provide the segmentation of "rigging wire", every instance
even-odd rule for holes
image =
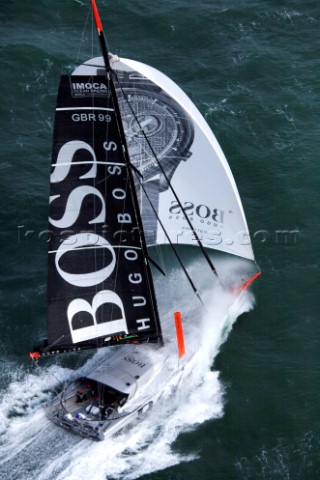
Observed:
[[[148,200],[151,207],[169,243],[187,278],[193,290],[197,297],[200,301],[202,305],[204,304],[203,300],[201,298],[197,289],[186,268],[183,263],[181,258],[177,250],[171,240],[153,204],[142,182],[142,181],[138,175],[136,175],[136,176],[145,195]]]
[[[89,22],[89,18],[91,17],[91,13],[89,9],[88,10],[88,11],[84,26],[81,33],[81,37],[80,39],[79,46],[76,58],[76,64],[78,64],[81,51],[82,50],[85,43],[85,33],[87,29],[87,26]],[[91,28],[92,32],[91,34],[92,38],[91,44],[92,46],[92,58],[93,56],[93,27],[92,30]]]
[[[67,387],[64,387],[61,393],[56,389],[55,385],[52,389],[53,393],[58,397],[60,398],[60,402],[62,406],[62,401],[63,393]],[[36,358],[32,358],[32,360],[34,363],[35,368],[42,372],[42,370],[40,366],[39,367],[38,359]],[[59,380],[57,376],[54,373],[50,372],[53,377],[54,377],[58,384],[60,383],[61,385],[61,380]]]

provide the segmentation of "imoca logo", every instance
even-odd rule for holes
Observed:
[[[95,95],[97,96],[101,95],[105,96],[108,95],[108,88],[106,84],[102,82],[72,82],[72,95],[74,96],[78,96]]]

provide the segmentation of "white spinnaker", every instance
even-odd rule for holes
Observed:
[[[115,70],[131,72],[134,80],[134,72],[144,76],[156,85],[182,107],[187,117],[191,119],[194,130],[192,143],[184,153],[185,159],[176,162],[171,180],[171,184],[185,210],[198,236],[206,247],[254,260],[247,223],[238,190],[228,163],[220,146],[210,128],[196,107],[182,90],[174,82],[161,72],[143,63],[126,59],[122,59],[114,64]],[[158,214],[173,243],[197,245],[197,241],[185,218],[185,214],[177,204],[175,197],[171,189],[167,188],[159,192],[158,201]],[[77,75],[95,74],[103,65],[102,56],[90,60],[76,69],[72,74]],[[162,228],[158,222],[157,227],[156,244],[168,243]],[[163,175],[159,169],[159,177]]]

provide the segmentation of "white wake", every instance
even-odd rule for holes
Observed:
[[[226,339],[235,319],[242,313],[251,309],[253,305],[253,298],[247,293],[235,301],[231,295],[224,293],[216,286],[213,291],[207,292],[206,298],[207,309],[203,312],[196,303],[184,319],[185,342],[187,351],[196,352],[191,366],[186,365],[184,374],[175,392],[168,387],[164,395],[143,419],[122,431],[114,437],[97,443],[77,437],[51,424],[44,416],[43,405],[48,397],[48,391],[70,376],[70,370],[55,365],[24,374],[20,380],[12,381],[0,398],[1,409],[0,414],[0,479],[39,480],[76,480],[84,475],[91,480],[120,479],[135,479],[145,474],[164,469],[181,462],[191,461],[201,455],[197,450],[187,456],[179,453],[173,446],[175,441],[182,433],[196,428],[201,423],[221,417],[223,413],[223,398],[224,390],[218,372],[211,369],[222,342]],[[171,351],[172,362],[178,362],[177,349],[173,336],[169,334],[167,339],[166,352]],[[89,362],[90,364],[106,352],[99,351]],[[173,322],[169,313],[166,318],[166,322]]]

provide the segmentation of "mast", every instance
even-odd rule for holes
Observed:
[[[112,77],[113,72],[110,65],[109,54],[98,9],[95,0],[92,0],[92,7],[99,38],[104,61],[114,100],[114,104],[120,133],[124,147],[124,153],[129,170],[129,175],[135,206],[136,215],[140,231],[143,232],[142,222],[133,178],[131,168],[132,166],[136,170],[130,161],[123,125],[121,119],[121,115],[116,93]],[[205,258],[212,271],[220,283],[221,282],[214,266],[199,237],[186,213],[185,217]],[[148,144],[168,185],[183,212],[184,209],[172,185],[156,155],[147,137],[145,137]],[[197,296],[202,303],[201,299],[198,292],[186,270],[172,243],[169,241],[183,269],[187,276],[188,280]],[[155,299],[153,283],[151,280],[150,285],[154,302],[155,311],[157,312],[157,322],[160,328],[160,324]],[[141,238],[146,258],[148,257],[144,234]],[[130,102],[128,102],[133,115],[141,130],[144,133],[139,121],[131,107]],[[148,272],[148,279],[151,274],[148,261],[146,259],[146,264]],[[127,100],[126,95],[119,82],[122,93]],[[164,232],[167,238],[169,238],[164,227],[162,226]],[[149,201],[152,209],[152,204],[150,200]],[[140,175],[139,171],[136,172]],[[147,196],[146,191],[144,191]]]
[[[91,0],[93,12],[97,29],[101,48],[107,72],[110,72],[111,68],[110,64],[108,51],[102,24],[98,10],[95,0]]]
[[[129,165],[130,165],[130,161],[127,148],[124,131],[121,119],[120,111],[114,85],[112,78],[112,70],[110,65],[109,56],[101,20],[95,0],[92,0],[92,7],[101,47],[102,52],[106,68],[108,78],[110,82],[113,97],[115,98],[115,106],[117,117],[119,119],[119,127],[123,143],[125,147],[124,153]],[[202,252],[209,266],[220,283],[220,280],[217,271],[213,264],[200,239],[186,213],[185,218],[189,225]],[[147,137],[146,139],[150,148],[154,155],[160,169],[182,211],[185,211],[163,168],[157,157]],[[138,204],[135,192],[134,183],[131,170],[129,169],[130,181],[133,189],[136,202],[136,212],[141,230],[142,232],[142,220],[139,211]],[[143,131],[137,118],[134,112],[133,113],[135,118],[142,131]],[[143,237],[143,242],[145,246],[145,241]],[[153,283],[152,285],[152,291],[153,289]]]
[[[104,33],[102,24],[97,6],[95,0],[91,0],[93,12],[98,33],[102,53],[105,64],[107,78],[109,82],[114,105],[116,120],[122,144],[124,156],[128,171],[129,182],[138,228],[140,240],[145,261],[146,276],[148,283],[155,319],[159,334],[160,343],[163,343],[161,331],[161,327],[155,294],[150,265],[148,259],[149,258],[147,249],[139,207],[132,171],[133,166],[131,163],[128,151],[123,124],[122,125],[121,115],[116,92],[112,76],[114,75],[110,65],[109,54]]]

